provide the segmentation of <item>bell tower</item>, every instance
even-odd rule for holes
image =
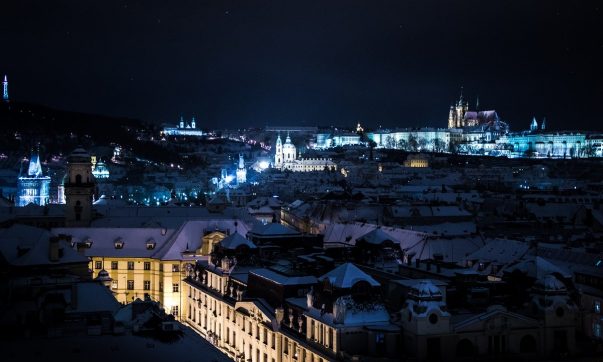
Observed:
[[[64,186],[66,202],[66,226],[88,226],[92,219],[92,204],[95,187],[94,177],[91,171],[91,157],[83,148],[76,148],[67,159],[67,175]]]

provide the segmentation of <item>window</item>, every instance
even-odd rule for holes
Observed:
[[[134,262],[132,261],[128,261],[127,264],[127,269],[130,270],[134,270]]]
[[[172,264],[172,272],[179,272],[179,264]]]
[[[601,302],[597,300],[598,301],[594,301],[594,312],[598,314],[601,314]]]
[[[178,316],[178,312],[179,312],[178,308],[180,307],[176,306],[172,306],[171,310],[171,314],[176,317]]]
[[[128,280],[127,283],[127,289],[130,290],[134,290],[134,280]]]
[[[164,288],[164,284],[163,282],[159,282],[159,292],[163,292]]]
[[[102,269],[102,261],[95,261],[95,269]]]
[[[151,239],[146,242],[146,249],[148,250],[152,250],[154,249],[156,244],[154,240],[152,239]]]
[[[114,289],[118,289],[118,281],[116,280],[112,280],[111,284],[111,288]]]
[[[150,282],[149,280],[145,280],[143,285],[143,289],[146,290],[150,290]]]
[[[151,263],[149,262],[144,262],[144,270],[151,270]]]
[[[179,292],[179,284],[177,283],[173,283],[173,292]]]
[[[118,262],[116,261],[112,261],[111,264],[111,269],[116,270],[118,269]]]
[[[123,240],[119,239],[115,241],[114,244],[115,249],[123,249],[124,245],[124,244]]]

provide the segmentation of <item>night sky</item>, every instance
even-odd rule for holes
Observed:
[[[188,119],[194,115],[202,128],[229,128],[272,125],[334,125],[353,126],[358,120],[370,127],[446,126],[449,104],[457,99],[462,85],[472,107],[479,95],[481,108],[495,109],[514,131],[527,128],[532,116],[547,117],[548,128],[601,130],[603,99],[603,3],[565,0],[527,1],[326,1],[126,1],[58,1],[3,0],[0,9],[0,73],[9,76],[11,96],[16,100],[34,102],[62,109],[131,117],[156,122],[175,122],[181,115]]]

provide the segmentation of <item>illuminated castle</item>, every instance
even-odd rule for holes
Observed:
[[[17,206],[25,206],[31,203],[38,205],[43,206],[49,203],[50,177],[42,175],[43,173],[39,157],[39,151],[33,152],[29,161],[29,167],[26,175],[20,174],[18,179]]]
[[[289,134],[283,146],[280,135],[278,135],[275,150],[275,157],[273,167],[282,170],[288,169],[287,170],[303,172],[318,171],[322,171],[326,168],[330,170],[336,170],[336,164],[331,159],[323,158],[309,158],[305,159],[296,157],[296,147],[291,141]]]
[[[181,116],[179,123],[176,127],[165,127],[163,131],[162,130],[163,135],[172,136],[203,136],[203,133],[201,129],[197,129],[196,124],[195,118],[193,117],[190,123],[184,121],[184,120]]]

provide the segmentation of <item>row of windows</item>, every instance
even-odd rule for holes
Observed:
[[[135,269],[135,265],[134,261],[128,261],[127,264],[127,270],[133,270]],[[119,269],[119,266],[118,261],[112,261],[111,264],[111,270],[115,270]],[[101,261],[95,261],[95,269],[103,269],[103,262]],[[151,270],[151,262],[144,262],[143,265],[143,270]],[[172,272],[178,272],[180,271],[179,264],[172,264]],[[163,271],[163,264],[159,264],[159,271]]]
[[[134,290],[135,288],[135,284],[134,280],[127,280],[127,290]],[[145,280],[144,282],[143,280],[143,290],[151,290],[151,283],[149,280]],[[172,291],[174,292],[178,292],[179,290],[179,284],[177,283],[173,283],[172,286]],[[113,280],[115,281],[112,281],[112,286],[113,290],[118,288],[118,284],[117,280]],[[159,292],[163,292],[163,282],[159,282]]]

